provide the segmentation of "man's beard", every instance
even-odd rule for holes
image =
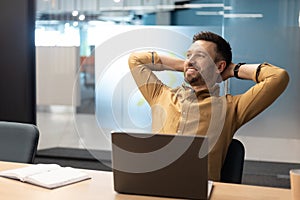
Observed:
[[[185,82],[189,83],[191,86],[196,85],[200,84],[198,83],[204,83],[205,85],[205,82],[203,78],[200,73],[196,76],[194,77],[189,78],[191,77],[186,77],[184,78]]]
[[[199,78],[197,77],[195,77],[193,78],[189,80],[188,81],[185,77],[185,81],[191,85],[194,85],[197,81],[198,83]]]

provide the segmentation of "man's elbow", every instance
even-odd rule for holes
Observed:
[[[135,53],[131,53],[129,56],[128,61],[128,65],[130,69],[134,68],[136,66],[137,58],[136,54]]]
[[[289,81],[289,76],[288,72],[284,69],[280,68],[277,68],[276,71],[277,72],[273,74],[272,83],[272,87],[270,87],[274,89],[270,89],[273,91],[273,95],[277,96],[276,98],[282,94],[284,92],[288,85]]]
[[[288,72],[286,70],[282,69],[281,69],[279,74],[280,84],[282,88],[282,90],[286,90],[284,89],[286,88],[288,84],[290,79],[289,76]]]
[[[137,66],[144,64],[148,64],[150,62],[148,57],[149,57],[147,53],[148,52],[134,52],[130,54],[128,60],[128,64],[130,69],[132,69],[136,67]]]

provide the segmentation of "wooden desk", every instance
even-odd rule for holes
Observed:
[[[7,200],[54,200],[58,199],[85,200],[167,200],[171,200],[171,198],[165,198],[119,194],[113,191],[113,177],[111,172],[107,172],[90,170],[83,170],[92,176],[92,179],[84,181],[63,187],[51,190],[32,185],[15,180],[0,177],[0,199]],[[249,186],[245,185],[232,184],[228,184],[215,182],[210,200],[290,200],[291,198],[290,190],[266,187]],[[0,162],[0,171],[17,168],[25,166],[25,164],[18,163],[4,162]]]

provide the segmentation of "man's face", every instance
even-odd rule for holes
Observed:
[[[184,65],[184,77],[186,81],[187,82],[192,86],[201,85],[206,84],[204,85],[210,86],[214,84],[215,83],[216,73],[216,67],[214,61],[216,57],[216,51],[215,53],[216,45],[212,42],[201,40],[197,41],[195,41],[190,47],[187,52],[187,56]]]

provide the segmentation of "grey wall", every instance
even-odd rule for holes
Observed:
[[[0,120],[23,122],[35,124],[36,120],[35,75],[35,58],[34,33],[35,21],[34,0],[0,0],[0,22],[1,26],[0,37],[0,59],[1,57],[0,68],[1,75],[0,82]]]

